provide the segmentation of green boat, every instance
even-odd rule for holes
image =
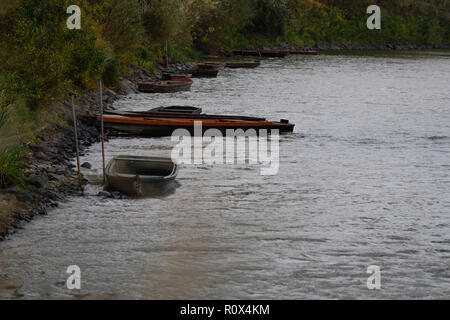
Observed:
[[[169,184],[175,180],[178,172],[178,167],[170,158],[156,157],[128,156],[115,156],[108,164],[106,168],[106,190],[115,191],[119,191],[124,194],[130,196],[139,196],[161,195],[166,193],[173,187]]]

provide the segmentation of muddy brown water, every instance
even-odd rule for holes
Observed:
[[[276,176],[261,176],[257,165],[182,165],[178,177],[178,188],[165,196],[138,200],[106,199],[96,196],[101,187],[92,183],[87,189],[85,197],[71,197],[43,217],[38,217],[0,244],[0,298],[74,298],[200,299],[269,298],[281,299],[326,298],[450,298],[450,51],[429,51],[423,52],[322,54],[317,56],[290,56],[284,59],[263,59],[261,67],[254,69],[223,69],[217,79],[196,79],[191,92],[168,94],[150,94],[130,95],[115,103],[119,109],[146,110],[152,107],[177,104],[201,106],[207,113],[265,116],[270,119],[287,118],[296,124],[295,134],[280,137],[280,170]],[[111,139],[106,145],[107,158],[120,154],[147,155],[168,155],[173,145],[169,138],[153,139]],[[93,163],[93,169],[84,172],[95,183],[101,173],[100,146],[95,144],[81,160]],[[66,285],[68,265],[78,265],[81,269],[81,290],[68,290]],[[381,267],[381,290],[368,290],[366,284],[370,264]]]

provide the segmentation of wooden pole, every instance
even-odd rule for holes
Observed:
[[[102,154],[102,159],[103,179],[103,184],[105,184],[105,161],[104,142],[104,121],[103,112],[104,114],[103,105],[103,85],[101,79],[100,82],[100,103],[101,127],[101,134]]]
[[[72,109],[74,125],[74,133],[75,139],[76,153],[77,165],[79,182],[81,190],[82,190],[82,185],[81,168],[80,164],[79,151],[77,127],[77,123],[75,109],[74,102],[74,98],[73,95],[71,99],[72,103]]]
[[[165,47],[166,55],[165,53],[166,59],[166,70],[168,67],[168,42],[166,39],[165,43]]]

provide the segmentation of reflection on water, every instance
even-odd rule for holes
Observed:
[[[191,299],[238,298],[448,298],[450,294],[450,217],[450,94],[449,90],[450,56],[449,52],[372,53],[326,54],[315,56],[291,56],[285,59],[264,59],[261,67],[253,70],[223,70],[217,79],[195,79],[192,91],[183,93],[130,95],[115,104],[117,108],[139,110],[168,105],[195,105],[207,112],[263,116],[275,120],[285,118],[296,124],[295,134],[280,137],[280,170],[277,176],[261,176],[258,165],[181,165],[177,180],[179,185],[175,193],[162,198],[128,199],[110,199],[97,196],[102,187],[94,183],[86,189],[87,196],[69,198],[47,216],[37,218],[0,245],[0,298],[32,298],[187,298]],[[117,155],[169,156],[173,145],[169,138],[151,139],[118,138],[106,143],[107,160]],[[82,269],[82,289],[73,293],[65,288],[67,266],[77,264]],[[101,176],[101,154],[99,145],[94,145],[83,159],[94,166],[84,174],[93,177]],[[367,290],[368,265],[379,265],[382,271],[382,289],[378,291]]]

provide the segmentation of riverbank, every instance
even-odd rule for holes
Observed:
[[[76,171],[73,161],[75,154],[71,105],[68,99],[67,101],[58,102],[56,107],[60,110],[60,123],[49,123],[45,130],[36,134],[37,142],[27,146],[27,164],[24,172],[27,184],[25,189],[14,187],[0,191],[0,240],[5,238],[9,234],[37,215],[45,215],[49,209],[57,207],[59,202],[70,195],[81,194]],[[119,90],[105,89],[103,101],[106,109],[111,109],[114,102],[121,97],[131,93],[138,93],[136,82],[144,80],[156,80],[157,76],[142,68],[132,67],[130,73],[121,79]],[[99,94],[97,89],[76,96],[77,113],[93,114],[99,112]],[[326,50],[338,51],[345,50],[395,50],[394,48],[380,47],[356,46],[352,47],[344,46],[303,47],[294,45],[283,44],[270,49],[285,50],[315,50],[319,51]],[[100,135],[97,128],[79,122],[79,128],[80,150],[82,154],[85,149],[94,143],[99,142]],[[193,65],[172,62],[168,68],[172,71],[184,71]],[[416,46],[405,48],[411,50],[420,48]],[[436,49],[435,47],[419,47],[422,49]],[[157,73],[161,73],[161,65]]]
[[[266,49],[284,51],[296,50],[301,51],[389,51],[396,50],[400,51],[413,50],[434,50],[439,49],[446,50],[450,50],[450,45],[428,45],[406,44],[401,45],[397,44],[390,44],[368,45],[342,45],[330,44],[307,46],[298,45],[292,44],[283,43],[273,46],[259,47],[247,48],[250,49]]]
[[[46,215],[48,210],[58,206],[58,202],[70,195],[81,194],[76,168],[73,164],[73,160],[76,154],[75,149],[72,112],[70,100],[56,102],[53,109],[57,109],[59,113],[57,122],[48,123],[42,131],[35,134],[36,142],[26,145],[26,165],[24,171],[24,176],[26,183],[25,189],[15,186],[0,191],[0,241],[8,235],[21,228],[24,222],[28,222],[38,215]],[[132,67],[130,74],[123,77],[120,83],[120,88],[116,91],[105,87],[103,98],[104,108],[111,109],[114,102],[122,96],[138,92],[136,82],[157,79],[155,75],[144,69]],[[75,95],[76,111],[78,115],[99,113],[100,108],[99,94],[98,89]],[[82,155],[86,148],[95,143],[100,141],[100,134],[97,128],[78,121],[78,132],[80,152]]]

